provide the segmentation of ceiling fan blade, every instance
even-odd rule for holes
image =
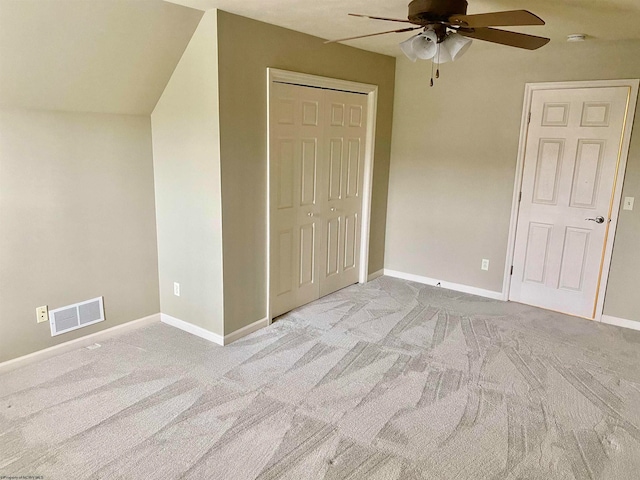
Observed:
[[[477,28],[470,31],[466,31],[462,28],[456,33],[471,38],[499,44],[531,50],[537,49],[547,44],[551,39],[519,33],[490,28]]]
[[[325,44],[357,39],[369,37],[386,34],[393,33],[399,33],[411,31],[424,28],[424,27],[420,26],[418,27],[412,27],[395,30],[363,35],[351,37],[334,40],[329,40],[324,42]]]
[[[492,13],[469,15],[454,15],[449,18],[451,24],[456,25],[467,26],[471,28],[498,26],[518,26],[541,25],[545,25],[545,21],[527,10],[515,10],[513,11],[505,11]]]
[[[357,14],[349,13],[348,15],[350,16],[359,17],[377,20],[389,21],[407,23],[413,23],[406,19],[397,19],[384,17],[372,16],[361,14]]]

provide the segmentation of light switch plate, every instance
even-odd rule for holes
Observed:
[[[178,282],[174,282],[174,295],[179,297],[180,295],[180,284]]]
[[[626,197],[624,198],[623,209],[626,210],[633,210],[635,197]]]

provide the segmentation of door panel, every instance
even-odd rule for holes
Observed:
[[[327,222],[327,263],[326,276],[337,275],[339,272],[339,260],[340,256],[339,247],[340,243],[341,217],[336,217],[334,218],[330,218]]]
[[[585,268],[588,258],[589,243],[591,232],[586,229],[567,227],[565,234],[560,274],[560,284],[558,288],[581,292],[582,291]]]
[[[535,91],[533,95],[524,166],[520,208],[518,218],[510,299],[516,301],[588,318],[594,317],[606,238],[619,159],[619,152],[627,105],[628,87],[602,87]],[[590,220],[600,216],[605,218],[601,224]]]
[[[340,127],[344,126],[345,112],[344,113],[345,105],[341,103],[331,103],[330,107],[331,111],[330,125],[333,126],[340,126]]]
[[[317,139],[303,139],[302,142],[301,168],[300,177],[301,192],[300,205],[305,206],[312,206],[316,204],[317,169]]]
[[[356,267],[357,240],[358,224],[357,220],[358,216],[357,212],[346,216],[345,217],[344,250],[344,264],[343,266],[345,271]]]
[[[319,186],[318,167],[322,152],[323,129],[321,124],[322,114],[322,92],[295,86],[274,84],[270,105],[270,117],[278,120],[271,125],[270,205],[271,227],[271,285],[272,311],[276,315],[318,298],[319,292],[317,257],[316,253],[320,229],[318,193]]]
[[[360,170],[361,172],[361,162],[362,160],[360,152],[360,138],[350,138],[348,142],[347,181],[346,196],[349,198],[357,198],[360,194],[359,190],[361,179]]]
[[[315,278],[314,272],[315,268],[315,227],[314,223],[310,223],[301,226],[299,230],[300,234],[300,259],[299,263],[300,267],[299,272],[298,286],[301,287],[309,285],[313,283]]]
[[[525,260],[525,266],[524,279],[526,282],[544,284],[546,277],[546,269],[549,250],[549,246],[553,225],[535,223],[530,223],[527,241],[527,250]]]
[[[277,264],[279,266],[278,271],[278,281],[276,287],[276,291],[277,295],[282,295],[291,292],[294,280],[292,276],[292,261],[295,256],[293,248],[293,231],[289,229],[279,231],[278,235],[277,252],[278,259]]]
[[[360,256],[360,220],[362,209],[362,189],[364,170],[364,148],[366,133],[367,96],[345,92],[325,91],[327,102],[331,107],[327,112],[326,125],[326,140],[330,153],[324,161],[328,194],[324,217],[326,244],[334,247],[337,238],[337,256],[329,248],[318,253],[328,267],[320,276],[320,294],[325,295],[357,282]]]
[[[539,147],[539,153],[536,166],[536,173],[533,191],[533,203],[555,205],[557,202],[558,189],[560,181],[560,170],[564,148],[564,142],[560,140],[541,139]]]
[[[605,149],[605,142],[601,140],[589,140],[579,139],[578,146],[576,164],[571,193],[570,206],[582,208],[596,208],[597,194],[601,172],[603,156]]]
[[[271,124],[270,128],[271,162],[270,168],[271,196],[271,253],[272,315],[276,316],[294,308],[358,281],[362,195],[364,155],[364,143],[366,132],[367,96],[356,94],[281,84],[272,84],[270,107]]]
[[[293,208],[294,192],[294,153],[295,147],[293,139],[278,139],[278,145],[276,149],[278,152],[277,177],[277,200],[276,205],[279,210]]]
[[[329,185],[328,200],[340,200],[342,197],[342,181],[343,159],[343,138],[330,138],[329,161]]]

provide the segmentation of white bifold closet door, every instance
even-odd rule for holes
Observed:
[[[278,83],[274,83],[271,90],[270,107],[270,237],[271,315],[276,316],[342,288],[357,282],[359,269],[362,202],[367,109],[367,95]]]

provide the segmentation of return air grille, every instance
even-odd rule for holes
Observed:
[[[94,299],[63,307],[53,310],[49,312],[51,332],[52,336],[54,336],[96,323],[100,322],[105,320],[103,302],[103,298],[99,297]]]

